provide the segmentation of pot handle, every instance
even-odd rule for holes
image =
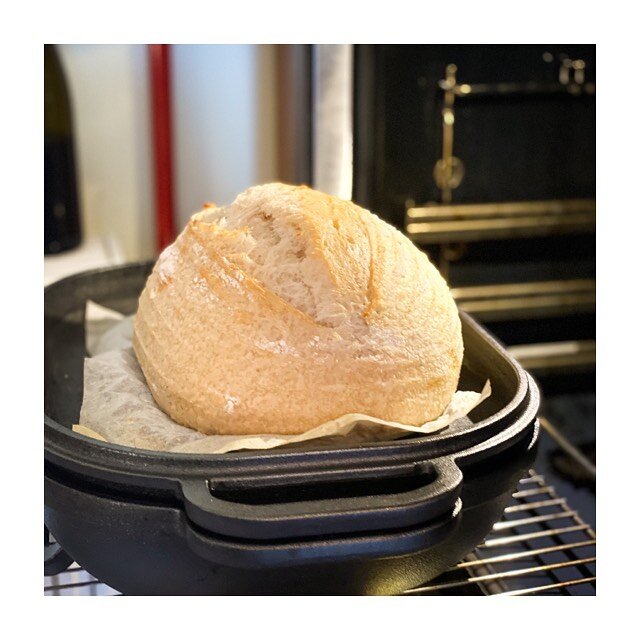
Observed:
[[[66,553],[58,543],[50,539],[49,531],[46,525],[44,525],[44,575],[49,576],[55,575],[67,569],[73,563],[73,559]]]
[[[218,537],[188,525],[184,528],[187,545],[199,556],[214,564],[250,570],[288,567],[292,565],[341,561],[355,561],[405,555],[424,551],[448,539],[459,526],[462,507],[461,499],[456,499],[452,511],[425,525],[409,529],[402,529],[385,533],[377,532],[340,537],[334,536],[303,540],[298,539],[278,541],[249,541]]]
[[[290,539],[296,537],[322,536],[369,531],[380,532],[427,524],[444,516],[449,520],[461,491],[462,473],[452,458],[446,457],[412,465],[409,473],[403,468],[404,474],[389,477],[390,469],[353,470],[350,474],[354,479],[308,480],[296,485],[293,479],[285,476],[269,484],[256,488],[256,484],[249,481],[239,488],[231,480],[225,484],[198,479],[182,480],[181,485],[185,509],[189,519],[207,532],[251,540]],[[339,496],[346,492],[348,497],[329,497],[332,491]],[[307,499],[320,494],[322,499]]]

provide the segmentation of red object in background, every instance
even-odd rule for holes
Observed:
[[[151,78],[151,93],[153,136],[157,245],[159,252],[175,239],[174,214],[172,140],[170,73],[170,46],[163,44],[148,44]]]

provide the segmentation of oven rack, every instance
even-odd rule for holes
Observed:
[[[405,234],[418,245],[428,245],[457,242],[474,242],[487,240],[540,237],[554,235],[595,233],[596,206],[595,199],[546,200],[513,202],[452,204],[445,201],[443,193],[443,204],[431,204],[416,206],[409,200],[405,215]],[[440,160],[446,166],[451,166],[456,159]]]
[[[596,536],[591,526],[585,523],[576,511],[572,509],[565,498],[559,497],[553,486],[548,485],[542,475],[530,470],[528,476],[522,479],[500,522],[496,524],[488,538],[461,562],[428,584],[406,591],[404,595],[471,595],[475,594],[494,595],[595,595],[595,557]]]
[[[595,533],[570,506],[565,498],[558,496],[553,486],[548,485],[543,476],[530,469],[527,476],[521,480],[509,506],[486,540],[461,562],[428,584],[406,591],[405,595],[594,595],[596,578],[595,569]],[[117,591],[102,583],[74,563],[69,569],[55,576],[45,576],[43,595],[119,595]]]

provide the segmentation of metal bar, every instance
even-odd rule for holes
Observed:
[[[554,487],[548,486],[543,487],[538,487],[540,488],[522,490],[518,491],[513,494],[513,498],[518,499],[538,495],[545,494],[549,494]]]
[[[547,343],[539,343],[516,345],[508,348],[509,353],[514,357],[518,359],[525,359],[566,356],[582,354],[593,354],[595,357],[596,343],[594,340],[579,340],[575,341],[567,341]]]
[[[410,207],[405,215],[413,221],[424,218],[431,220],[435,219],[475,217],[511,217],[515,216],[552,215],[558,216],[566,214],[579,213],[596,213],[596,199],[567,199],[565,200],[543,200],[489,203],[442,205],[434,204],[421,207]]]
[[[595,555],[592,557],[550,564],[542,566],[530,567],[479,576],[472,576],[468,580],[439,584],[430,585],[407,590],[405,594],[425,593],[425,592],[445,589],[462,586],[472,583],[486,582],[499,579],[507,579],[556,569],[565,568],[582,564],[590,564],[596,561]]]
[[[527,318],[535,316],[566,315],[570,313],[591,313],[595,311],[596,297],[595,292],[584,292],[570,293],[551,294],[536,296],[466,300],[457,301],[459,308],[472,315],[485,320],[494,320],[504,318],[514,318],[520,315]]]
[[[583,292],[562,292],[550,294],[476,299],[457,300],[458,306],[470,313],[479,313],[493,310],[497,311],[517,309],[527,309],[548,306],[561,306],[582,305],[594,306],[596,299],[595,291]]]
[[[539,418],[541,425],[545,430],[567,454],[582,466],[592,480],[595,481],[596,477],[596,466],[578,449],[573,445],[545,418],[541,416]]]
[[[411,222],[406,227],[407,234],[413,241],[436,244],[444,242],[467,241],[521,237],[535,237],[560,234],[583,233],[592,233],[595,229],[595,214],[576,214],[564,217],[540,216],[532,216],[516,218],[473,220],[460,220],[436,222]]]
[[[584,354],[578,354],[574,356],[564,356],[551,359],[545,358],[517,359],[523,368],[532,373],[539,375],[545,372],[550,372],[570,369],[574,372],[592,370],[596,361],[594,355]]]
[[[555,499],[545,500],[534,502],[517,504],[507,507],[504,512],[505,514],[536,509],[550,506],[565,505],[567,500],[563,498],[557,498]]]
[[[596,576],[582,578],[546,585],[529,588],[521,589],[495,594],[497,596],[510,596],[529,595],[559,588],[564,588],[580,584],[592,583],[596,581]]]
[[[583,524],[567,527],[540,531],[531,533],[495,538],[487,540],[482,544],[477,546],[480,548],[488,548],[512,544],[516,542],[538,538],[559,535],[565,533],[570,533],[576,531],[583,531],[589,529],[589,525]]]
[[[552,546],[539,549],[531,549],[526,551],[510,553],[486,558],[480,558],[469,561],[463,561],[450,570],[486,565],[486,564],[510,562],[526,558],[564,551],[570,549],[597,545],[595,540],[587,540],[578,542]]]
[[[95,580],[83,581],[79,582],[45,586],[43,591],[48,591],[66,589],[86,586],[94,584],[100,584],[99,580],[93,579]]]
[[[500,531],[521,526],[538,523],[551,521],[561,519],[571,518],[577,513],[574,511],[564,511],[562,512],[533,516],[516,520],[506,520],[496,523],[493,528],[493,531]]]
[[[542,566],[530,567],[499,572],[482,576],[471,577],[469,582],[487,581],[493,579],[505,579],[538,573],[543,570],[548,571],[565,568],[582,564],[590,564],[596,561],[595,555],[590,557],[548,564]]]
[[[596,284],[595,279],[574,279],[572,280],[558,280],[500,284],[459,287],[451,289],[452,296],[458,301],[475,299],[525,296],[569,292],[595,292]]]
[[[594,83],[572,82],[568,83],[554,82],[547,83],[534,81],[528,82],[507,82],[497,83],[457,84],[450,89],[457,98],[490,97],[498,97],[518,95],[544,95],[567,94],[575,96],[587,95],[594,96],[596,88]]]
[[[519,482],[519,484],[529,484],[537,482],[540,480],[543,480],[542,476],[538,475],[531,475],[531,476],[524,478],[522,478]],[[528,473],[533,473],[531,469]]]
[[[441,199],[444,204],[451,203],[453,184],[453,155],[454,133],[455,115],[454,108],[455,94],[450,90],[456,85],[456,76],[457,68],[455,64],[448,64],[445,69],[446,77],[444,83],[444,87],[445,91],[443,105],[441,112],[442,118],[442,156],[439,165],[437,163],[434,175],[441,191]],[[440,165],[440,173],[436,170]]]
[[[560,216],[539,214],[539,215],[492,217],[472,220],[460,219],[448,219],[439,221],[435,220],[412,222],[407,225],[407,231],[411,234],[420,234],[473,231],[478,230],[482,231],[500,229],[510,230],[520,228],[532,227],[538,225],[554,226],[575,225],[586,226],[595,225],[595,213],[577,213],[575,214],[564,214]]]

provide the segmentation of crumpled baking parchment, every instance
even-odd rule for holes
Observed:
[[[445,428],[456,420],[465,416],[492,393],[488,379],[480,393],[471,391],[457,391],[441,416],[418,427],[380,420],[363,414],[347,414],[298,435],[261,434],[257,435],[206,435],[177,423],[161,410],[152,397],[132,347],[133,316],[126,316],[90,301],[86,306],[85,323],[86,349],[90,357],[85,359],[84,374],[84,393],[79,424],[73,426],[74,431],[106,442],[143,449],[183,453],[218,454],[244,449],[268,449],[322,438],[321,444],[337,443],[341,446],[349,446],[358,443],[394,439],[405,436],[409,433],[430,434]]]

